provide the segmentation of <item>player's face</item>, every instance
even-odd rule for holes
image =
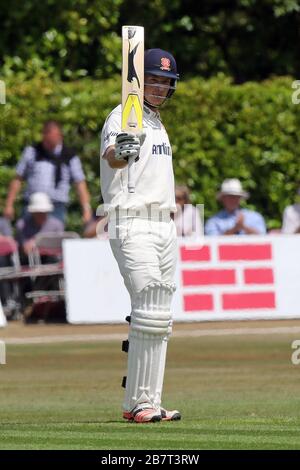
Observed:
[[[167,96],[169,89],[171,81],[168,77],[164,77],[152,75],[145,75],[145,83],[144,90],[145,100],[151,105],[157,107],[161,105],[165,100]]]

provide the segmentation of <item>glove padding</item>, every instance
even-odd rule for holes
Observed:
[[[123,160],[128,161],[129,158],[134,158],[136,163],[139,159],[140,148],[143,143],[146,137],[144,133],[138,134],[124,132],[117,135],[115,143],[115,158],[118,160]]]

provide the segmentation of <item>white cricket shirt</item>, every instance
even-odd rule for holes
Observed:
[[[101,139],[100,162],[101,184],[101,190],[104,203],[114,208],[119,207],[123,209],[137,209],[153,204],[157,204],[160,210],[169,210],[176,213],[173,166],[172,161],[172,150],[167,133],[160,119],[159,112],[154,112],[144,105],[143,126],[143,131],[147,135],[141,148],[139,161],[134,164],[135,170],[135,193],[129,193],[127,188],[128,176],[128,169],[127,165],[124,169],[112,169],[106,160],[102,158],[107,148],[115,144],[116,135],[121,132],[121,105],[118,105],[111,113],[106,120],[102,130]]]

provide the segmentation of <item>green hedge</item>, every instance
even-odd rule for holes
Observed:
[[[228,177],[239,177],[251,195],[248,206],[255,208],[265,215],[269,228],[280,227],[283,208],[293,201],[299,177],[300,119],[299,106],[292,103],[292,77],[276,78],[260,83],[246,83],[242,85],[232,85],[226,77],[220,77],[207,81],[196,79],[180,83],[174,98],[162,109],[163,120],[168,130],[173,148],[175,175],[178,183],[188,184],[192,191],[192,202],[205,204],[205,214],[207,218],[218,209],[215,194],[222,180]],[[41,125],[45,119],[54,118],[63,123],[66,141],[76,147],[82,159],[92,197],[92,205],[96,209],[99,198],[99,134],[106,116],[120,100],[120,77],[105,81],[97,81],[86,78],[70,83],[54,82],[40,75],[29,81],[7,83],[7,104],[0,106],[0,197],[3,201],[17,161],[24,146],[40,138]],[[79,230],[81,224],[79,207],[73,191],[68,224],[70,228]]]

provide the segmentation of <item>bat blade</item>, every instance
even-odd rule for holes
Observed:
[[[143,125],[144,72],[144,28],[140,26],[123,26],[122,31],[122,118],[121,128],[125,132],[138,133],[142,131]],[[128,167],[128,188],[129,192],[135,192],[134,173],[134,160],[130,159]]]

